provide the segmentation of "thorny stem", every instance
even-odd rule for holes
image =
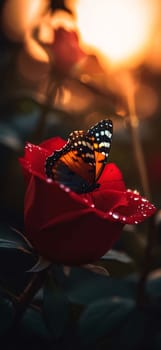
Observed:
[[[10,333],[14,335],[14,333],[16,330],[24,314],[28,307],[31,303],[35,295],[39,290],[42,286],[46,278],[47,270],[47,269],[37,273],[34,273],[33,277],[19,298],[17,298],[15,305],[15,310],[16,308],[14,320],[12,326],[10,330]]]

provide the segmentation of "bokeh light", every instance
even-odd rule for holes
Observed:
[[[149,48],[156,29],[156,24],[158,20],[158,14],[159,4],[158,0],[112,0],[114,1],[103,0],[100,2],[96,0],[78,0],[76,1],[69,1],[67,2],[74,11],[75,11],[77,24],[81,34],[83,42],[84,42],[92,47],[104,57],[109,64],[116,65],[136,66],[142,61]]]

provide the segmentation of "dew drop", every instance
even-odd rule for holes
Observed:
[[[119,214],[115,213],[112,213],[112,217],[115,219],[119,219]]]
[[[48,183],[52,183],[54,181],[50,178],[49,178],[45,181]]]
[[[146,198],[142,198],[142,202],[147,202],[147,199]]]
[[[136,190],[134,190],[133,192],[134,194],[138,194],[140,193]]]
[[[136,219],[134,223],[137,224],[138,224],[138,221]]]
[[[93,204],[91,204],[91,207],[94,208],[96,206]]]
[[[70,188],[66,187],[64,188],[65,192],[70,192]]]
[[[86,203],[88,203],[88,199],[85,198],[84,201]]]
[[[134,197],[134,200],[137,201],[139,200],[139,197]]]
[[[60,184],[60,188],[63,189],[66,187],[62,184]]]

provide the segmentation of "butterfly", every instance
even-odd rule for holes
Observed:
[[[47,177],[69,188],[73,191],[80,194],[90,192],[100,186],[97,182],[101,175],[105,165],[106,165],[111,145],[112,139],[113,126],[111,120],[102,120],[93,126],[86,132],[82,130],[75,131],[70,134],[66,145],[59,150],[54,151],[54,153],[46,159],[45,166],[45,170]]]

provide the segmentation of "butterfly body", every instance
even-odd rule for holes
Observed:
[[[68,143],[60,150],[56,151],[50,156],[46,159],[45,169],[47,177],[52,179],[57,182],[60,183],[74,191],[78,193],[84,193],[92,191],[100,185],[97,182],[100,176],[107,161],[108,156],[111,144],[112,136],[112,122],[109,120],[103,120],[98,123],[94,126],[89,129],[86,134],[83,130],[75,131],[69,135]]]

